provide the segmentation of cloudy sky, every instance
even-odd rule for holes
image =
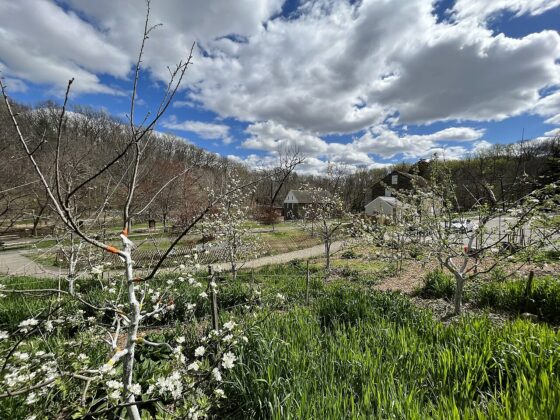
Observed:
[[[397,161],[412,161],[438,152],[451,159],[496,143],[509,143],[524,138],[551,136],[560,131],[560,0],[152,0],[151,22],[164,24],[152,33],[147,46],[138,106],[139,113],[154,109],[167,79],[167,68],[185,57],[192,43],[196,42],[195,57],[178,98],[157,129],[171,132],[209,150],[254,163],[272,160],[275,152],[294,145],[308,156],[304,171],[321,173],[328,161],[363,167],[374,167]],[[142,36],[145,5],[143,0],[0,0],[0,68],[14,99],[36,105],[48,99],[60,99],[69,77],[76,78],[71,102],[105,109],[112,114],[124,116],[128,107],[132,73]]]

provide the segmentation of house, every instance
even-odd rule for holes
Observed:
[[[324,191],[291,190],[287,194],[283,204],[283,211],[285,220],[300,219],[305,217],[305,211],[314,205],[321,202],[324,197],[328,195],[328,193]]]
[[[394,220],[400,218],[402,214],[403,204],[393,196],[396,191],[412,190],[414,188],[422,188],[427,186],[427,182],[423,177],[413,174],[394,170],[371,187],[371,201],[365,205],[365,213],[370,216],[379,214],[391,217]]]
[[[402,214],[403,203],[398,200],[394,197],[389,197],[379,196],[373,200],[365,206],[365,214],[369,216],[382,215],[388,216],[394,220],[400,218]]]
[[[406,190],[410,190],[416,187],[427,187],[427,181],[421,176],[400,171],[394,170],[371,187],[371,198],[372,200],[380,196],[390,197],[393,195],[393,191]]]

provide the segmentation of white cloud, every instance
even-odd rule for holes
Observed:
[[[483,22],[491,16],[504,11],[508,11],[514,13],[517,17],[525,14],[538,15],[557,7],[560,6],[560,0],[468,0],[457,0],[454,6],[453,11],[454,17],[459,20],[466,19],[475,19]]]
[[[544,122],[551,124],[558,124],[558,122],[553,122],[558,120],[560,113],[560,90],[559,90],[552,93],[541,98],[536,104],[533,110],[533,112],[541,116],[548,117],[552,117]]]
[[[546,122],[544,123],[556,125],[560,125],[560,113],[551,117],[544,121]]]
[[[384,126],[378,126],[369,130],[361,137],[353,142],[352,147],[369,154],[373,153],[388,159],[396,156],[402,153],[406,158],[413,158],[428,157],[435,152],[441,152],[443,149],[442,145],[437,143],[464,142],[478,140],[482,137],[484,130],[465,127],[452,127],[429,134],[425,135],[400,135],[394,131]],[[462,146],[453,146],[448,149],[450,154],[452,149],[455,155],[459,153],[465,153],[469,150]]]
[[[302,154],[319,159],[324,162],[329,161],[347,165],[373,167],[379,164],[375,161],[375,156],[390,159],[398,155],[411,159],[431,156],[434,152],[443,153],[449,158],[456,158],[464,155],[470,151],[488,144],[481,139],[484,134],[484,130],[467,127],[450,127],[430,134],[420,135],[400,135],[385,125],[381,125],[373,127],[360,137],[349,143],[327,142],[318,136],[298,130],[287,128],[273,122],[269,121],[265,123],[257,123],[249,126],[246,131],[251,136],[241,144],[243,148],[275,153],[284,149],[298,149]],[[473,146],[463,144],[476,142]],[[450,145],[457,142],[462,146]]]
[[[191,121],[189,120],[181,122],[177,121],[176,117],[172,116],[161,124],[164,128],[196,133],[201,138],[210,140],[217,139],[221,140],[225,144],[230,144],[233,140],[229,134],[229,126],[222,124],[207,123],[199,121]]]
[[[548,131],[544,133],[544,137],[554,138],[555,137],[559,137],[560,135],[560,128],[555,128],[555,129]]]
[[[356,2],[328,0],[305,0],[290,18],[278,16],[284,0],[169,0],[152,2],[151,22],[165,24],[150,34],[143,62],[155,81],[166,81],[167,67],[185,56],[194,40],[198,43],[193,64],[186,75],[185,88],[175,106],[202,107],[223,116],[249,122],[244,148],[269,152],[282,147],[295,146],[318,161],[309,160],[309,170],[316,170],[328,160],[355,165],[376,165],[376,155],[389,159],[399,155],[410,158],[424,157],[436,151],[455,157],[485,145],[482,130],[465,127],[451,127],[428,135],[404,135],[402,126],[452,120],[451,125],[464,125],[461,121],[496,121],[527,112],[538,114],[551,124],[558,124],[560,116],[560,69],[560,35],[555,31],[541,31],[516,40],[489,30],[489,22],[501,12],[536,15],[560,6],[560,0],[456,0],[449,20],[437,23],[432,0],[364,0]],[[123,94],[119,89],[102,82],[104,74],[129,82],[141,39],[146,6],[137,0],[24,0],[0,2],[0,64],[8,77],[63,89],[68,79],[75,76],[77,92]],[[200,121],[168,119],[164,127],[197,133],[201,138],[232,141],[227,125]],[[325,140],[327,134],[351,134],[357,137],[348,143]]]
[[[12,93],[19,92],[26,92],[28,88],[27,86],[22,80],[13,78],[6,77],[3,81],[8,91]],[[2,70],[1,65],[0,67],[0,73]]]
[[[23,0],[15,2],[0,2],[0,57],[6,68],[7,75],[39,83],[49,84],[61,89],[65,88],[69,79],[75,77],[74,91],[102,93],[118,93],[115,89],[102,84],[97,75],[105,73],[124,78],[129,71],[131,63],[129,54],[117,46],[111,44],[105,35],[72,12],[66,12],[51,1],[45,0]]]

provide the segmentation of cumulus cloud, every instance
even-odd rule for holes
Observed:
[[[361,137],[352,143],[352,147],[367,153],[373,153],[386,158],[392,158],[400,154],[408,158],[413,158],[428,157],[437,152],[441,154],[444,148],[442,144],[446,144],[456,142],[466,142],[480,139],[484,135],[484,130],[480,129],[474,129],[467,127],[451,127],[426,135],[400,135],[386,126],[378,126],[369,130]],[[451,146],[446,149],[450,150],[446,153],[455,157],[461,154],[465,154],[469,149],[463,146]]]
[[[23,0],[15,2],[0,2],[0,58],[5,66],[7,75],[16,77],[34,82],[47,84],[63,89],[70,78],[76,77],[75,91],[101,93],[118,93],[115,89],[102,84],[97,75],[104,73],[123,78],[129,71],[131,63],[129,53],[111,43],[104,34],[83,20],[71,11],[67,12],[49,0]]]
[[[533,109],[533,112],[541,116],[546,117],[550,117],[545,122],[549,124],[560,124],[560,90],[552,93],[541,98],[537,103]]]
[[[525,14],[538,15],[557,7],[560,6],[560,0],[494,0],[490,1],[486,0],[457,0],[452,10],[455,18],[459,20],[466,19],[474,19],[483,22],[493,15],[506,11],[513,13],[518,17]]]
[[[286,149],[299,150],[302,154],[315,157],[327,161],[354,166],[373,167],[377,165],[376,158],[390,159],[398,155],[408,158],[429,157],[435,153],[444,154],[449,158],[457,158],[464,155],[470,151],[489,143],[481,140],[485,130],[466,127],[450,127],[430,134],[420,135],[400,134],[387,126],[381,125],[370,128],[365,134],[348,143],[328,142],[313,134],[294,129],[290,129],[276,123],[269,121],[265,123],[257,123],[249,126],[245,131],[251,136],[241,144],[243,148],[263,151],[273,153]],[[464,143],[475,143],[473,146]],[[458,142],[462,145],[453,145]]]
[[[177,106],[205,108],[217,114],[249,123],[243,148],[267,152],[294,145],[317,160],[375,166],[377,157],[388,159],[400,156],[415,158],[439,151],[455,157],[485,145],[482,131],[463,126],[465,121],[496,121],[527,112],[535,113],[551,124],[559,124],[560,102],[558,87],[560,83],[560,36],[557,31],[541,31],[516,40],[488,29],[493,18],[506,11],[516,16],[541,14],[560,6],[560,0],[455,0],[446,20],[439,21],[434,13],[434,0],[365,0],[359,1],[303,0],[290,17],[281,15],[284,0],[188,0],[153,1],[150,22],[165,24],[150,34],[143,62],[155,82],[167,81],[167,67],[184,57],[196,40],[194,65],[189,69]],[[75,87],[80,92],[123,94],[119,89],[101,82],[105,74],[129,82],[141,39],[145,10],[144,2],[133,0],[22,0],[0,2],[0,64],[8,77],[63,89],[69,77],[76,77]],[[165,127],[197,133],[201,138],[232,141],[227,125],[188,120],[181,122],[170,119]],[[453,127],[424,135],[404,135],[401,126],[427,124],[447,120]],[[347,142],[325,140],[331,134],[348,134],[355,137]]]
[[[170,129],[196,133],[199,137],[210,140],[219,139],[225,144],[230,144],[233,140],[229,134],[229,126],[222,124],[207,123],[199,121],[192,121],[190,120],[179,122],[175,116],[171,116],[170,118],[162,123],[163,127]]]

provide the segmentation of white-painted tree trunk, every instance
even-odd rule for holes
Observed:
[[[135,398],[134,394],[130,392],[131,387],[133,383],[134,363],[135,349],[137,338],[137,334],[140,321],[140,305],[137,299],[134,286],[133,265],[131,254],[131,244],[127,241],[123,239],[126,268],[126,275],[129,303],[129,316],[130,322],[126,344],[127,353],[124,360],[123,374],[124,394],[126,403],[135,403]],[[126,408],[130,420],[142,420],[137,405],[131,405]]]

